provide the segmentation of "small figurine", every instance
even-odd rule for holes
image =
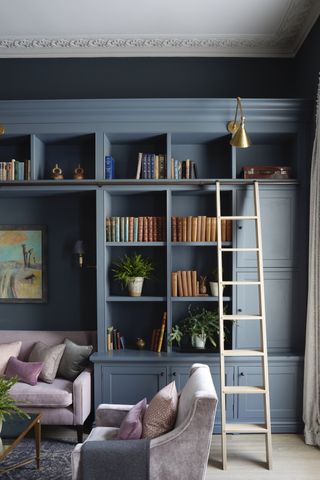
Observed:
[[[60,180],[64,178],[62,169],[57,165],[59,164],[55,164],[55,166],[52,170],[52,178],[55,180]]]
[[[200,276],[200,280],[199,291],[200,294],[207,294],[207,290],[206,283],[207,277],[205,276]]]
[[[144,339],[142,338],[137,338],[136,341],[136,345],[139,350],[143,350],[145,347],[146,343]]]
[[[73,178],[76,180],[80,180],[84,179],[84,170],[79,164],[77,168],[76,167],[74,171]]]

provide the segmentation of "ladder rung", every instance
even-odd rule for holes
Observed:
[[[222,320],[262,320],[263,317],[260,315],[223,315],[222,318]]]
[[[221,217],[216,217],[224,220],[257,220],[258,217],[256,216],[219,216]]]
[[[258,252],[259,250],[259,249],[255,247],[243,248],[234,248],[224,247],[220,249],[223,252]]]
[[[239,281],[224,281],[223,280],[222,285],[259,285],[262,283],[259,281],[250,281],[243,280]]]
[[[225,429],[226,433],[268,433],[268,429],[266,425],[264,424],[243,424],[239,423],[239,424],[228,423],[225,425]]]
[[[222,355],[227,356],[233,357],[242,356],[249,356],[247,357],[254,356],[264,356],[265,354],[264,352],[260,350],[239,349],[235,349],[233,350],[224,350],[222,354]]]
[[[264,387],[260,386],[227,386],[223,388],[223,393],[228,394],[264,394],[266,393],[266,389]]]

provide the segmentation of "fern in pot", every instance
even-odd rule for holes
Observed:
[[[145,279],[150,279],[151,275],[154,270],[154,266],[152,262],[148,258],[143,258],[141,254],[134,253],[132,256],[126,255],[119,261],[114,263],[114,267],[112,270],[114,274],[114,279],[120,281],[123,287],[128,287],[128,292],[130,296],[141,296],[142,291],[143,283]]]
[[[5,419],[5,417],[10,416],[14,414],[17,414],[24,417],[29,418],[29,415],[21,409],[16,405],[14,400],[11,396],[9,392],[12,386],[18,382],[18,378],[14,377],[15,378],[10,378],[0,377],[0,433],[2,429],[2,424]]]

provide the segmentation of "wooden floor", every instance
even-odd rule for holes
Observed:
[[[320,480],[320,449],[316,447],[306,446],[302,436],[291,434],[275,434],[272,436],[273,450],[273,467],[272,471],[266,470],[265,463],[265,452],[264,435],[251,435],[229,435],[227,443],[228,447],[228,467],[226,471],[221,470],[221,457],[220,436],[214,435],[210,453],[206,480],[266,480]]]

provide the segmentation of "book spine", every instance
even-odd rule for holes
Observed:
[[[175,162],[173,158],[171,158],[170,176],[171,179],[174,179],[175,178],[174,163]]]
[[[203,217],[199,216],[197,218],[197,242],[201,242],[201,238],[202,222],[202,218]]]
[[[134,219],[133,217],[129,217],[129,242],[133,242],[134,234]]]
[[[187,271],[186,274],[187,272],[187,282],[188,296],[192,296],[192,276],[191,271]]]
[[[168,313],[164,312],[160,331],[159,339],[157,347],[157,353],[159,353],[161,352],[164,336],[165,331],[166,329],[167,318],[167,314]]]
[[[208,217],[206,219],[206,229],[205,236],[206,236],[205,240],[208,242],[210,241],[211,235],[211,219],[212,218]]]
[[[147,179],[147,156],[146,154],[142,154],[142,177],[140,178],[144,179]]]
[[[195,162],[192,162],[192,173],[193,173],[192,177],[195,179],[197,179],[198,178],[197,167]]]
[[[182,161],[181,164],[181,179],[186,179],[186,161]]]
[[[155,343],[156,329],[153,329],[152,332],[150,347],[150,350],[153,351],[154,351],[155,348],[154,347]]]
[[[129,217],[125,217],[125,242],[128,242],[129,240]]]
[[[177,181],[179,178],[179,162],[178,160],[174,160],[174,177]]]
[[[151,216],[152,222],[152,228],[153,240],[155,243],[158,239],[157,228],[157,217],[153,216],[152,218]]]
[[[180,242],[182,241],[183,231],[183,222],[182,217],[178,217],[177,220],[177,241]]]
[[[190,159],[187,159],[185,163],[186,163],[186,177],[184,178],[189,179],[191,178],[190,172],[191,173],[190,163],[191,163]]]
[[[192,271],[192,296],[196,296],[197,294],[197,273],[196,271]]]
[[[138,241],[138,218],[136,217],[134,218],[133,233],[133,241],[136,242]]]
[[[116,234],[116,222],[115,217],[111,217],[112,225],[112,242],[115,242]]]
[[[221,219],[221,240],[222,242],[226,241],[226,219]]]
[[[187,241],[187,217],[183,217],[183,228],[182,237],[182,241],[185,242]]]
[[[173,216],[171,220],[172,238],[172,242],[176,242],[177,240],[177,217]]]
[[[155,179],[155,154],[150,154],[150,179]]]
[[[190,242],[192,241],[192,216],[188,216],[187,219],[187,241]]]
[[[177,273],[177,281],[178,295],[179,297],[183,297],[184,295],[182,283],[182,272],[180,271],[179,271],[175,273]]]
[[[118,242],[120,241],[120,217],[115,217],[117,218],[115,220],[116,224],[115,241]]]
[[[154,158],[154,177],[155,179],[159,179],[160,178],[159,175],[159,155],[155,155]]]
[[[197,217],[192,217],[192,235],[191,240],[192,242],[196,242],[197,240],[197,224],[198,220]]]
[[[177,272],[172,272],[171,278],[172,294],[173,297],[177,297],[178,295],[178,291],[177,276]]]
[[[206,216],[202,216],[201,219],[201,241],[204,242],[205,242],[205,238],[207,237],[205,237],[206,227]]]
[[[154,344],[153,351],[157,351],[158,342],[159,342],[160,333],[160,329],[156,329],[155,334]]]
[[[113,345],[113,349],[116,350],[117,350],[117,330],[115,329],[113,329],[113,339],[112,337]]]
[[[232,220],[227,220],[226,227],[226,241],[231,242],[232,242]]]
[[[126,218],[122,217],[120,219],[120,241],[123,242],[125,241],[125,219]]]
[[[182,271],[181,274],[182,278],[182,282],[183,296],[188,296],[188,288],[187,277],[187,273],[186,271]]]
[[[143,217],[138,217],[138,241],[141,242],[143,241]]]
[[[142,157],[143,155],[140,151],[138,154],[138,159],[136,175],[136,179],[140,179],[141,175],[142,161]]]
[[[147,217],[143,217],[143,240],[144,242],[148,242],[148,221]]]
[[[123,336],[121,336],[120,339],[121,348],[124,349],[125,349],[125,340]]]
[[[105,155],[105,179],[113,179],[114,177],[114,160],[112,156],[111,155],[107,155],[106,157]]]
[[[216,226],[217,222],[216,221],[216,217],[212,217],[211,220],[211,241],[216,241]]]

